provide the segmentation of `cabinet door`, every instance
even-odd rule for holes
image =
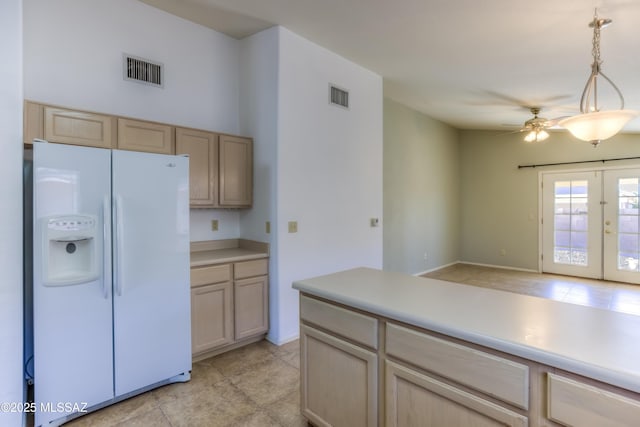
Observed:
[[[216,348],[233,342],[232,285],[231,281],[217,284],[203,286],[191,289],[192,340],[192,352],[195,354]]]
[[[118,118],[118,130],[117,149],[165,154],[174,154],[174,136],[173,127],[162,124],[128,119]]]
[[[268,331],[268,276],[258,277],[234,281],[234,303],[235,325],[235,339],[238,340],[259,334]]]
[[[252,203],[253,179],[253,170],[252,139],[237,137],[226,135],[221,135],[219,139],[219,167],[220,171],[219,196],[219,205],[223,207],[250,207]]]
[[[301,402],[303,415],[313,424],[319,426],[352,427],[378,425],[377,412],[377,358],[376,354],[305,325],[301,325]]]
[[[525,427],[528,423],[527,417],[483,399],[479,397],[390,361],[385,361],[385,377],[386,426],[392,427],[413,426],[437,427],[444,426],[488,427],[503,426],[518,426]]]
[[[115,136],[115,128],[114,130],[115,119],[109,116],[97,114],[52,107],[44,107],[44,137],[48,142],[53,142],[87,146],[102,148],[113,148]]]
[[[176,154],[185,154],[189,155],[190,170],[190,205],[193,207],[212,207],[216,205],[217,201],[218,169],[218,138],[217,134],[189,129],[176,128]]]
[[[32,144],[34,139],[44,139],[44,119],[43,117],[44,109],[42,105],[29,101],[25,101],[23,115],[23,140],[24,144]]]

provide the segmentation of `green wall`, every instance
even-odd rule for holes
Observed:
[[[565,131],[552,131],[549,139],[541,143],[524,143],[522,134],[502,131],[458,130],[389,99],[384,100],[383,211],[383,269],[415,274],[459,261],[537,271],[539,254],[539,173],[546,172],[636,166],[640,167],[640,161],[625,161],[589,163],[518,169],[518,165],[582,161],[640,156],[640,134],[617,135],[594,149],[589,143],[578,141]]]
[[[539,243],[538,224],[539,220],[538,203],[539,173],[580,169],[603,168],[603,163],[593,163],[520,169],[517,165],[565,162],[625,157],[640,156],[640,135],[619,135],[601,143],[599,147],[593,148],[589,143],[578,141],[567,132],[552,132],[549,140],[535,144],[524,143],[522,134],[496,131],[460,131],[461,225],[461,244],[459,257],[460,261],[533,270],[538,270]],[[625,161],[621,162],[606,162],[604,167],[614,167],[640,163]]]
[[[415,274],[457,261],[459,256],[460,228],[460,212],[459,133],[454,128],[386,98],[384,104],[383,198],[383,269]],[[423,259],[426,251],[427,259]]]

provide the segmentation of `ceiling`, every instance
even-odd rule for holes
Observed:
[[[274,25],[282,25],[297,34],[377,73],[384,78],[384,95],[460,129],[516,129],[531,116],[528,106],[542,107],[541,115],[549,119],[578,113],[580,96],[590,71],[592,30],[588,25],[597,6],[599,16],[613,19],[613,24],[602,30],[601,53],[603,71],[621,90],[625,97],[625,108],[640,110],[640,2],[636,0],[482,0],[140,0],[146,3],[237,38],[242,38]],[[600,103],[603,108],[618,109],[617,100],[602,91]],[[640,132],[640,117],[626,126],[625,131]]]

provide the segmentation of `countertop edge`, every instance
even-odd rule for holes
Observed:
[[[529,346],[486,334],[479,334],[454,327],[425,318],[417,318],[405,313],[347,295],[324,289],[310,283],[313,279],[306,279],[294,282],[292,287],[304,293],[322,298],[359,309],[370,313],[429,330],[499,351],[590,378],[632,391],[640,393],[640,378],[632,374],[608,367],[598,365],[533,346]]]

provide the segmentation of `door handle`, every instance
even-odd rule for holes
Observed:
[[[123,275],[122,271],[123,267],[123,238],[124,234],[123,230],[124,226],[123,213],[122,215],[123,205],[122,197],[118,195],[114,198],[115,210],[114,208],[115,220],[115,239],[116,237],[115,246],[115,265],[116,269],[115,274],[115,291],[118,296],[122,296],[124,287],[123,280]]]
[[[109,288],[111,285],[111,238],[110,209],[109,196],[105,196],[103,202],[103,264],[102,287],[103,298],[108,299],[109,295]]]

